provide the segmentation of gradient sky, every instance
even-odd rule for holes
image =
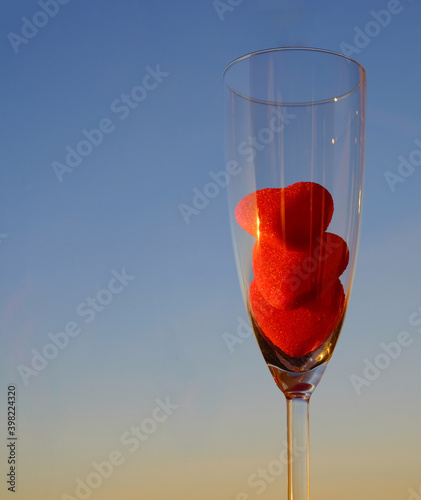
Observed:
[[[405,500],[421,486],[421,403],[419,399],[421,328],[421,263],[420,158],[415,151],[421,149],[420,93],[421,6],[416,0],[352,1],[254,0],[216,3],[211,0],[158,1],[144,0],[43,2],[50,15],[39,15],[43,1],[25,0],[5,3],[0,20],[2,75],[0,80],[2,165],[0,171],[0,324],[1,328],[0,377],[1,498],[7,498],[6,480],[8,451],[6,445],[7,386],[15,383],[18,393],[18,470],[16,499],[29,500],[63,500],[67,498],[175,500],[245,500],[286,498],[286,473],[281,471],[259,487],[250,485],[260,469],[275,470],[273,462],[286,447],[286,415],[284,398],[276,387],[252,337],[228,350],[223,333],[235,334],[239,322],[246,319],[233,259],[226,196],[224,190],[186,224],[178,205],[192,204],[194,193],[210,180],[209,172],[225,168],[222,70],[231,60],[252,51],[279,46],[313,46],[337,51],[348,50],[366,68],[368,81],[365,177],[362,232],[353,292],[339,345],[311,404],[311,475],[313,500]],[[364,377],[364,368],[405,330],[410,344],[357,393],[351,376]],[[97,146],[87,145],[73,170],[58,176],[52,165],[64,164],[67,153],[100,126],[104,131],[93,136]],[[52,342],[51,337],[68,339],[66,347],[49,350],[51,358],[37,375],[28,372],[35,354]],[[96,481],[95,465],[111,460],[120,463],[95,487],[77,492],[77,479]],[[143,441],[130,435],[135,426],[150,432]],[[406,178],[399,174],[399,164],[411,160],[415,166],[404,171]],[[353,38],[368,29],[369,38]],[[67,328],[74,336],[57,335]],[[45,26],[31,29],[31,20]]]

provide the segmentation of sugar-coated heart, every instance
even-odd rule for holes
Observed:
[[[243,229],[256,238],[260,235],[275,236],[279,236],[280,232],[280,189],[274,188],[267,188],[252,193],[244,197],[237,205],[235,211],[235,217],[237,222]]]
[[[255,238],[267,236],[280,238],[290,246],[299,246],[307,243],[313,238],[321,235],[327,228],[331,220],[333,212],[333,201],[329,192],[319,184],[311,182],[299,182],[284,188],[271,188],[259,190],[244,197],[238,204],[235,210],[235,217],[240,226]]]
[[[291,310],[283,310],[275,308],[268,303],[260,293],[255,281],[251,283],[249,294],[251,310],[263,336],[289,356],[298,358],[307,354],[324,343],[339,324],[345,311],[345,298],[343,288],[338,279],[333,286],[322,296],[308,302],[305,306]]]
[[[253,268],[256,285],[264,299],[275,308],[286,309],[291,309],[299,307],[306,301],[326,291],[344,271],[348,263],[349,257],[348,247],[342,238],[332,233],[323,233],[321,237],[314,237],[307,247],[299,249],[288,248],[282,241],[276,239],[262,238],[256,242],[253,252]]]

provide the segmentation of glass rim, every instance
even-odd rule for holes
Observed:
[[[235,94],[249,101],[268,105],[279,106],[306,106],[311,105],[324,104],[338,101],[350,96],[361,87],[362,87],[366,80],[366,71],[364,67],[355,60],[341,53],[326,49],[311,47],[292,46],[288,47],[277,47],[250,52],[231,61],[225,68],[223,72],[223,79],[227,87]],[[302,51],[323,53],[342,58],[347,60],[357,66],[361,72],[361,76],[357,85],[349,91],[343,94],[327,99],[323,99],[305,102],[291,102],[273,101],[255,98],[246,95],[232,87],[227,81],[226,74],[232,67],[240,62],[262,54],[276,52],[283,52],[285,51]]]

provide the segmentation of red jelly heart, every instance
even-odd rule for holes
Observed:
[[[345,311],[345,298],[343,288],[338,279],[326,294],[308,302],[305,306],[291,310],[283,310],[275,308],[268,303],[260,293],[255,281],[251,283],[249,294],[252,313],[263,336],[289,356],[298,358],[307,354],[325,342],[339,324]]]
[[[323,233],[321,237],[313,238],[308,246],[300,249],[289,248],[279,240],[263,238],[255,244],[253,252],[253,268],[256,285],[264,299],[273,307],[283,309],[290,309],[300,307],[305,302],[325,292],[337,279],[343,272],[348,264],[349,254],[345,241],[337,235],[330,233]]]
[[[250,234],[256,238],[260,237],[273,236],[281,238],[290,246],[298,246],[306,244],[314,237],[320,236],[327,228],[333,215],[333,201],[329,192],[320,185],[312,182],[299,182],[284,188],[271,188],[259,190],[244,197],[238,204],[235,210],[235,217],[240,226]]]

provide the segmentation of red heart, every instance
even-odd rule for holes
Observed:
[[[255,238],[271,236],[282,239],[288,246],[298,246],[306,244],[314,237],[321,236],[328,226],[333,215],[333,201],[329,192],[321,185],[311,182],[299,182],[284,188],[270,188],[259,190],[244,197],[238,204],[235,210],[235,217],[239,225]]]
[[[323,233],[322,237],[313,238],[308,246],[300,249],[288,248],[282,241],[272,238],[263,238],[256,242],[253,252],[253,268],[255,280],[260,293],[269,304],[276,308],[289,309],[300,307],[303,303],[328,289],[344,271],[348,263],[349,256],[348,247],[343,239],[333,233]]]
[[[252,313],[263,336],[289,356],[298,358],[307,354],[325,342],[339,325],[345,312],[345,298],[343,288],[338,279],[333,286],[325,294],[310,301],[305,306],[291,310],[283,310],[275,308],[268,303],[260,293],[255,281],[251,283],[249,294]]]

